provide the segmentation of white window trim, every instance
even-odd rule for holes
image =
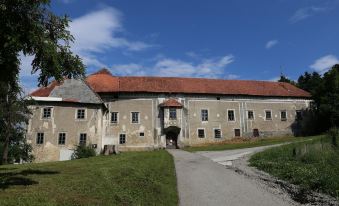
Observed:
[[[246,110],[247,120],[253,121],[254,119],[255,121],[255,114],[254,110]],[[253,115],[253,119],[249,119],[248,112],[251,111],[252,111]]]
[[[280,110],[280,120],[283,121],[287,121],[288,119],[288,115],[287,110]],[[286,113],[286,118],[284,119],[282,119],[281,113],[284,112]]]
[[[199,117],[201,122],[204,123],[208,123],[209,119],[210,115],[209,109],[205,108],[201,108],[200,110],[200,114]],[[202,110],[207,110],[207,120],[208,118],[207,122],[206,120],[202,120]]]
[[[126,133],[119,133],[118,140],[119,145],[126,145],[127,141],[127,137]],[[125,143],[121,144],[120,141],[120,135],[123,134],[125,135]]]
[[[109,116],[109,120],[110,124],[114,124],[115,126],[115,124],[119,124],[119,121],[120,115],[118,111],[110,111]],[[117,114],[117,122],[113,122],[111,121],[112,119],[112,113],[113,113],[116,112]]]
[[[130,123],[133,124],[140,124],[141,114],[141,112],[137,111],[131,111],[130,114]],[[132,122],[132,113],[133,113],[136,112],[139,114],[138,117],[138,122],[136,123]]]
[[[87,119],[87,108],[76,108],[75,111],[75,120],[80,121],[86,121]],[[84,119],[78,119],[77,116],[78,110],[85,110],[85,115]]]
[[[206,138],[206,132],[205,128],[197,128],[197,135],[198,139],[202,139]],[[204,132],[204,137],[199,137],[199,130],[203,130]]]
[[[233,109],[227,109],[227,117],[226,117],[228,122],[236,122],[236,117],[235,110]],[[234,116],[234,120],[229,120],[228,115],[229,110],[230,111],[233,111]]]
[[[65,132],[61,131],[63,132],[58,132],[57,135],[57,145],[60,146],[66,146],[67,140],[67,136],[68,136],[67,132]],[[59,134],[61,133],[65,133],[65,144],[59,144]],[[79,137],[80,139],[80,136]]]
[[[213,135],[214,139],[219,139],[223,138],[222,132],[221,128],[213,128]],[[215,130],[220,130],[220,138],[216,138],[215,135]]]
[[[43,106],[41,109],[40,121],[41,120],[47,120],[45,121],[51,120],[54,116],[54,107],[50,106]],[[44,108],[51,108],[51,117],[49,118],[45,118],[43,117],[44,113]]]
[[[265,121],[272,121],[273,119],[273,114],[272,110],[268,109],[265,109],[264,111],[264,115]],[[267,119],[266,116],[266,111],[270,111],[271,115],[271,119]]]

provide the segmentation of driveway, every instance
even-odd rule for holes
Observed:
[[[289,199],[285,199],[273,194],[264,188],[260,186],[254,181],[249,180],[247,177],[236,172],[227,165],[231,165],[233,160],[240,158],[244,156],[267,148],[267,147],[262,147],[234,150],[211,152],[204,152],[192,153],[181,150],[167,150],[174,156],[177,176],[179,197],[180,205],[187,206],[229,205],[230,206],[263,206],[294,205]]]

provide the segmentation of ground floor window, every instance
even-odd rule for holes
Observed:
[[[234,129],[235,135],[235,137],[240,137],[241,136],[240,131],[240,129]]]
[[[66,137],[66,133],[59,133],[58,144],[61,145],[65,145]]]
[[[282,112],[281,110],[281,121],[286,121],[287,119],[287,113],[284,109]]]
[[[79,144],[82,145],[86,145],[87,138],[87,134],[85,133],[81,133],[80,135]]]
[[[257,129],[253,129],[253,136],[255,137],[259,137],[259,130]]]
[[[145,133],[144,132],[140,132],[139,135],[140,137],[144,137],[145,135]]]
[[[126,142],[126,134],[120,134],[119,139],[119,144],[125,144]]]
[[[37,133],[36,145],[37,144],[43,144],[44,142],[44,133]]]
[[[221,130],[219,129],[214,129],[214,137],[217,138],[221,138]]]
[[[198,137],[201,138],[205,138],[205,130],[203,129],[198,129]]]

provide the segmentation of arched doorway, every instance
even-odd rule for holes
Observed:
[[[178,148],[178,136],[180,132],[180,128],[174,126],[170,126],[172,127],[168,127],[165,131],[166,139],[166,148],[174,149]]]

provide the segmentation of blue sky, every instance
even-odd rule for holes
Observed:
[[[275,80],[282,72],[293,80],[306,71],[316,71],[323,73],[332,65],[339,62],[339,0],[265,0],[255,1],[235,0],[231,1],[221,0],[208,1],[204,0],[146,0],[142,1],[120,0],[54,0],[51,5],[51,9],[59,15],[68,14],[72,20],[69,29],[76,39],[71,49],[81,56],[87,67],[88,74],[98,70],[103,67],[109,68],[114,75],[141,75],[164,76],[197,77],[232,79]],[[31,91],[36,85],[37,75],[30,75],[30,62],[33,57],[25,57],[21,55],[22,64],[21,81],[27,91]]]

